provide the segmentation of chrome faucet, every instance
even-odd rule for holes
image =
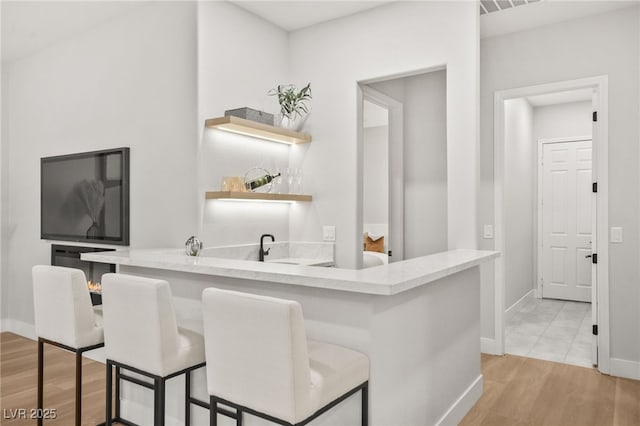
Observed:
[[[263,242],[265,237],[270,237],[272,242],[275,242],[275,238],[273,235],[269,234],[262,234],[260,238],[259,260],[259,261],[264,263],[264,257],[268,255],[269,255],[270,248],[264,249],[264,244]]]

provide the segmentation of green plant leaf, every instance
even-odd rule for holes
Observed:
[[[281,110],[281,113],[288,118],[295,118],[295,116],[300,116],[309,112],[309,110],[305,102],[312,98],[311,89],[311,82],[298,91],[295,85],[278,85],[276,89],[270,89],[267,94],[271,96],[277,95]]]

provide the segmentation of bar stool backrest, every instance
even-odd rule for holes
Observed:
[[[169,283],[165,280],[153,279],[129,275],[112,273],[104,275],[102,281],[102,292],[106,358],[160,376],[166,375],[166,366],[173,364],[172,359],[178,355],[178,331]]]
[[[211,288],[206,288],[203,293],[203,313],[207,370],[207,381],[209,394],[290,422],[297,418],[303,418],[311,412],[311,381],[306,336],[301,306],[298,302]]]
[[[32,267],[35,329],[38,337],[60,343],[76,349],[102,342],[102,330],[96,326],[94,313],[84,272],[78,269],[46,265],[37,265]]]

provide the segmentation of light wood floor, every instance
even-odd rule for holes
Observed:
[[[481,425],[486,426],[532,426],[536,425],[553,426],[559,425],[574,426],[640,425],[640,382],[603,375],[593,369],[510,355],[500,357],[496,356],[482,355],[482,370],[484,378],[484,391],[482,397],[462,421],[461,426]]]
[[[37,421],[30,418],[30,410],[36,408],[37,398],[37,342],[8,332],[0,333],[0,425],[35,425]],[[57,418],[53,420],[45,420],[43,425],[74,425],[75,358],[73,353],[45,344],[44,395],[44,409],[56,409]],[[82,425],[95,425],[104,421],[105,403],[105,365],[83,357],[83,374]],[[25,409],[27,418],[13,418],[16,409]]]
[[[479,401],[462,421],[461,426],[481,425],[486,426],[574,426],[640,425],[640,382],[603,375],[592,369],[509,355],[501,357],[482,355],[482,370],[484,377],[484,393]],[[9,419],[11,409],[25,408],[27,412],[36,406],[37,370],[37,342],[9,333],[0,333],[0,425],[36,425],[35,420]],[[73,425],[74,371],[74,354],[45,344],[45,408],[57,408],[57,419],[45,422],[45,425]],[[85,358],[83,362],[83,425],[94,425],[104,420],[104,365]]]

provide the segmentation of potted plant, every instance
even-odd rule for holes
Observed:
[[[280,106],[281,118],[281,126],[287,128],[298,131],[302,128],[308,116],[309,110],[306,102],[312,98],[310,83],[298,91],[295,85],[278,85],[276,89],[272,89],[267,93],[272,96],[277,95]]]

